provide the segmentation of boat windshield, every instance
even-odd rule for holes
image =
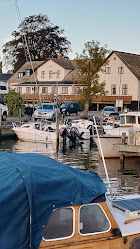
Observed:
[[[52,213],[48,222],[47,227],[46,225],[44,236],[43,235],[44,240],[54,240],[58,239],[67,238],[71,236],[72,236],[73,232],[73,221],[74,221],[73,217],[74,213],[72,208],[63,208],[59,209],[55,209]]]
[[[39,109],[43,109],[41,108],[49,110],[53,110],[53,105],[45,104],[46,105],[41,105],[40,104]]]
[[[68,108],[70,104],[69,103],[65,103],[61,105],[61,108]]]
[[[134,116],[126,116],[126,123],[129,123],[136,124],[136,117]]]

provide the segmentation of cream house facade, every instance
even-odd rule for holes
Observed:
[[[45,61],[35,61],[31,63],[30,62],[26,62],[7,82],[10,89],[15,89],[17,93],[18,91],[26,100],[26,96],[33,95],[35,95],[34,98],[37,95],[46,96],[66,95],[70,95],[75,94],[79,91],[77,91],[78,86],[76,86],[76,75],[77,69],[75,61],[65,60],[60,57],[61,58],[55,59],[49,59]],[[32,97],[29,98],[32,99]]]
[[[129,53],[114,51],[107,57],[105,64],[101,67],[102,71],[99,74],[100,78],[100,82],[105,82],[105,89],[108,93],[107,92],[107,96],[116,96],[116,100],[120,100],[126,97],[126,98],[131,96],[132,98],[131,104],[127,104],[123,103],[123,107],[127,106],[131,109],[137,110],[139,109],[140,93],[140,55],[133,54]]]

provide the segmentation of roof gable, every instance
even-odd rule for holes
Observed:
[[[51,60],[63,68],[66,69],[74,70],[76,68],[74,64],[74,62],[73,64],[71,60],[67,60],[61,59],[51,58],[53,59],[48,59],[48,61]]]
[[[110,55],[106,58],[108,59],[114,52],[119,58],[129,69],[139,80],[140,78],[140,55],[123,52],[117,51],[112,51]]]

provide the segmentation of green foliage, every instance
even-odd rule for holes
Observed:
[[[13,31],[12,35],[13,39],[5,44],[3,47],[4,58],[6,65],[12,65],[12,70],[16,71],[31,57],[31,61],[42,61],[47,59],[45,58],[56,58],[58,54],[68,59],[67,55],[69,51],[71,51],[70,47],[70,43],[64,35],[63,36],[64,30],[59,28],[60,27],[51,23],[49,19],[46,15],[38,14],[40,15],[34,15],[27,17],[22,21],[18,27],[19,31]],[[29,50],[30,52],[30,56],[29,55]],[[27,47],[28,44],[28,49]]]
[[[84,97],[80,99],[79,98],[78,102],[80,106],[81,109],[83,110],[85,107],[85,103],[86,101]]]
[[[99,83],[99,73],[102,69],[101,68],[102,65],[105,61],[106,56],[108,52],[107,48],[106,46],[102,47],[99,42],[92,41],[86,43],[82,53],[83,54],[77,55],[76,62],[78,66],[79,72],[78,82],[83,88],[82,93],[85,98],[86,102],[85,104],[86,112],[87,113],[89,107],[89,103],[92,95],[96,95],[100,93],[101,95],[105,95],[106,94],[105,87],[105,82]]]
[[[12,115],[16,116],[19,115],[19,109],[22,107],[23,103],[23,99],[19,93],[15,92],[15,90],[9,90],[9,93],[3,96],[4,103],[5,102],[7,102],[8,110],[9,110],[9,114]]]

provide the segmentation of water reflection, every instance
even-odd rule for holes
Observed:
[[[99,157],[98,151],[93,141],[86,141],[81,143],[77,146],[73,146],[68,144],[64,148],[63,144],[60,144],[58,155],[56,155],[56,145],[51,143],[46,145],[46,144],[39,143],[25,142],[19,140],[15,141],[13,140],[4,141],[0,142],[0,150],[3,151],[19,153],[37,153],[46,155],[51,157],[55,159],[72,167],[80,169],[87,171],[93,171],[98,173],[104,181],[107,186],[107,183],[104,169],[102,161]],[[124,175],[119,171],[120,167],[120,163],[119,159],[106,159],[106,163],[111,183],[112,191],[115,194],[119,194],[126,193],[124,194],[132,193],[130,194],[136,193],[140,193],[140,178],[139,174],[140,166],[140,158],[127,158],[125,161],[125,167],[130,170],[134,169],[139,171],[136,175]]]

